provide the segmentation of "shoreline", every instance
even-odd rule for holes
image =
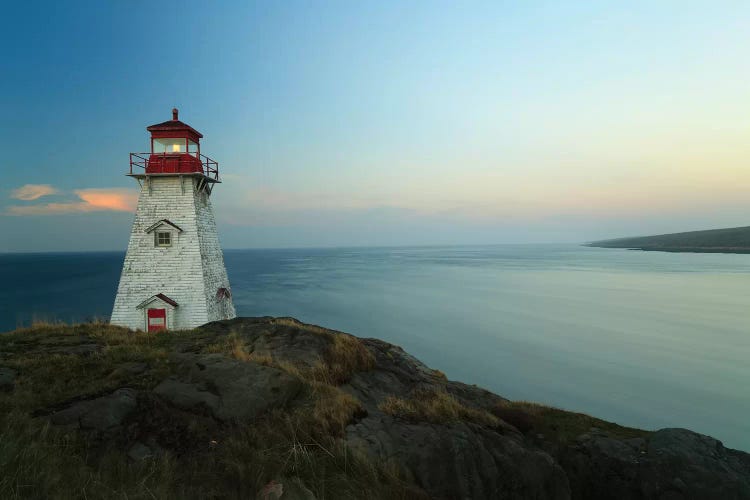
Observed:
[[[710,253],[733,254],[750,254],[750,248],[746,247],[667,247],[631,246],[627,245],[619,246],[600,245],[590,244],[584,244],[585,247],[611,249],[623,249],[635,251],[650,251],[657,252],[680,253]]]

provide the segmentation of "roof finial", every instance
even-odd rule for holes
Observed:
[[[178,119],[178,110],[177,108],[173,108],[172,110],[172,114],[173,118],[172,119],[173,121],[177,121]]]

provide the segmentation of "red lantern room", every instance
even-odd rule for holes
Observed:
[[[206,177],[208,181],[218,182],[218,163],[200,153],[200,139],[203,137],[201,133],[178,119],[178,109],[172,108],[172,120],[149,126],[146,128],[151,134],[151,153],[130,153],[130,160],[131,167],[130,175],[138,177],[165,174],[169,175],[180,174],[201,174]]]

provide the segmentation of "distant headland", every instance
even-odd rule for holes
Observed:
[[[603,240],[586,243],[585,246],[607,248],[624,248],[648,251],[681,252],[720,253],[750,253],[750,226],[740,227],[686,232],[648,236],[631,237]]]

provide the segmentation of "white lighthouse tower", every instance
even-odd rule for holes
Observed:
[[[200,153],[201,133],[179,120],[177,109],[173,109],[172,120],[146,127],[151,134],[151,153],[130,153],[130,176],[138,180],[141,190],[111,318],[112,324],[148,331],[190,329],[211,321],[234,318],[235,311],[210,199],[213,187],[219,182],[218,163]]]

